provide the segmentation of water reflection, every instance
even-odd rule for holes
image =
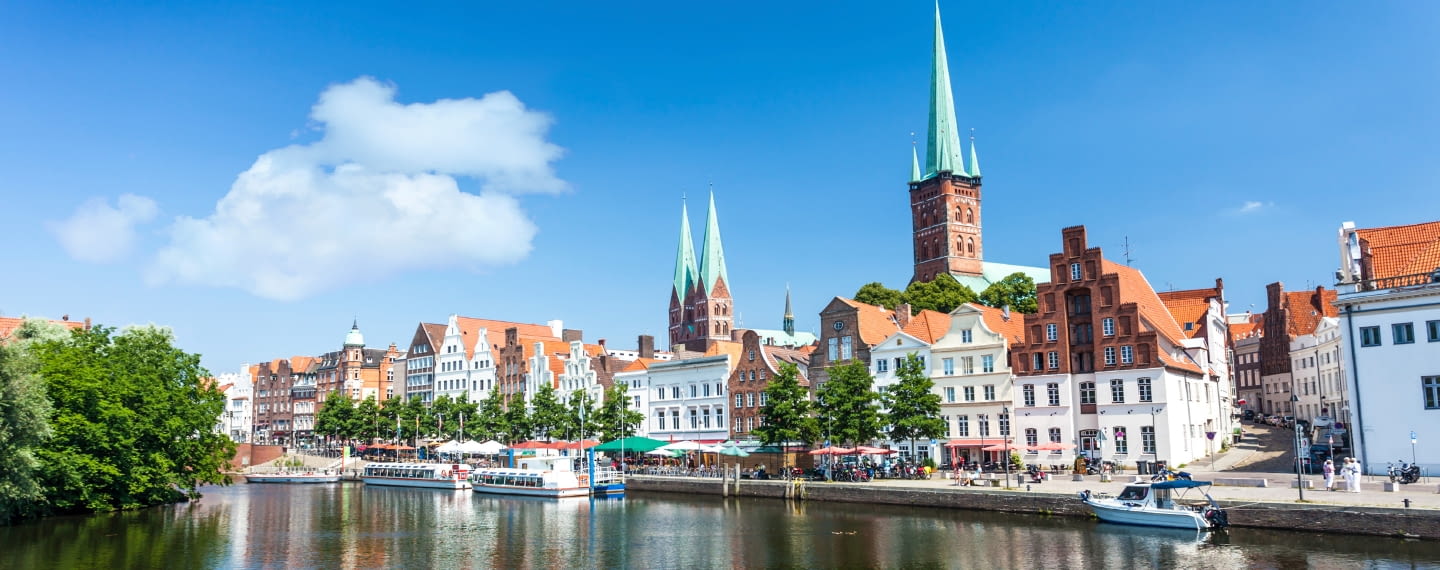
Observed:
[[[132,568],[136,567],[255,568],[491,567],[496,568],[816,567],[1097,568],[1262,568],[1440,566],[1440,543],[1238,529],[1212,534],[1110,525],[1087,520],[882,506],[636,494],[623,499],[529,499],[423,489],[346,485],[320,486],[255,485],[208,489],[205,499],[194,504],[101,516],[60,518],[0,530],[0,568]]]

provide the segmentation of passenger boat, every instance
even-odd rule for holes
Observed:
[[[538,456],[516,458],[517,467],[498,467],[478,468],[471,476],[472,490],[477,493],[515,495],[554,498],[588,496],[591,492],[588,474],[575,472],[571,465],[576,458],[567,456]]]
[[[1228,518],[1225,512],[1203,488],[1212,484],[1205,481],[1174,480],[1149,483],[1129,483],[1117,497],[1087,490],[1080,493],[1080,499],[1093,510],[1096,516],[1102,521],[1133,525],[1204,530],[1228,526]],[[1183,500],[1184,492],[1192,489],[1200,489],[1208,504],[1202,505],[1187,505],[1178,503],[1172,492],[1180,489]]]
[[[368,485],[414,487],[461,490],[470,488],[469,476],[471,472],[470,466],[462,463],[372,463],[366,466],[361,476],[362,481]]]
[[[245,474],[246,483],[276,483],[299,484],[326,483],[335,483],[340,481],[341,473],[326,470],[320,471],[261,473]]]
[[[601,496],[608,495],[621,495],[625,493],[625,485],[622,473],[617,470],[609,468],[596,468],[594,476],[594,480],[592,486],[592,494]]]

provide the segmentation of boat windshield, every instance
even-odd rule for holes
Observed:
[[[1146,495],[1146,488],[1138,486],[1127,486],[1121,494],[1117,496],[1117,500],[1128,501],[1134,501],[1143,500]]]

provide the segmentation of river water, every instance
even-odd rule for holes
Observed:
[[[546,500],[494,497],[463,492],[347,485],[243,485],[207,488],[198,502],[127,513],[51,519],[0,529],[0,568],[21,568],[595,568],[930,567],[1048,569],[1065,568],[1440,568],[1440,543],[1248,529],[1202,536],[1192,532],[1117,526],[1082,519],[868,505],[634,493],[626,498]]]

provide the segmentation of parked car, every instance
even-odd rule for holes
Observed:
[[[1243,412],[1242,417],[1243,421],[1254,421],[1256,416],[1255,411],[1248,409]]]
[[[1295,427],[1295,420],[1294,416],[1287,415],[1282,417],[1280,425],[1287,428],[1292,429]]]

